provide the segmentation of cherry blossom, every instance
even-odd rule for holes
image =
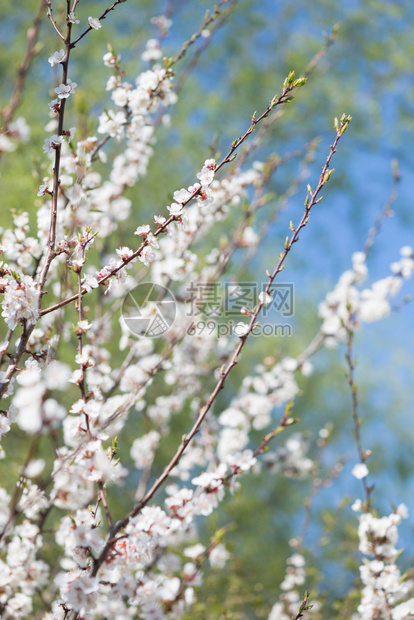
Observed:
[[[42,196],[46,194],[46,193],[50,193],[50,191],[47,184],[43,184],[39,186],[39,189],[37,193],[37,196]]]
[[[138,258],[142,262],[148,267],[152,261],[156,258],[156,255],[154,251],[149,246],[145,246],[147,247],[144,247],[141,253]]]
[[[361,463],[363,464],[358,464],[354,466],[352,470],[352,474],[358,479],[362,479],[366,477],[368,475],[369,471],[366,465],[367,464]]]
[[[99,116],[99,123],[98,132],[107,134],[118,139],[123,137],[125,129],[125,114],[121,112],[114,113],[111,109]]]
[[[174,192],[174,200],[178,203],[182,204],[187,202],[191,197],[191,192],[183,188]]]
[[[102,26],[98,18],[88,17],[88,22],[90,27],[93,29],[97,30],[101,28]]]
[[[54,135],[49,138],[46,138],[44,142],[43,151],[46,153],[52,153],[54,149],[55,150],[61,147],[61,146],[63,142],[63,136],[60,136]]]
[[[197,173],[197,177],[200,181],[200,182],[203,187],[207,186],[211,184],[214,178],[216,164],[214,158],[206,160],[202,169],[200,173]]]
[[[51,65],[52,66],[62,63],[65,59],[66,58],[66,54],[65,50],[61,49],[60,51],[55,52],[49,57],[48,61]]]
[[[59,99],[65,99],[75,92],[77,85],[77,83],[72,81],[70,78],[67,78],[66,83],[62,83],[57,87],[53,90],[58,96]]]
[[[146,236],[150,231],[151,230],[149,225],[141,225],[143,226],[138,226],[134,234],[140,236]]]
[[[60,99],[54,99],[48,104],[51,111],[52,112],[56,113],[59,111],[61,103],[59,100]]]
[[[249,331],[249,325],[245,323],[241,322],[239,322],[234,326],[233,330],[236,335],[240,337],[244,337]]]
[[[79,20],[77,20],[73,11],[70,11],[68,15],[68,22],[75,24],[79,24],[80,23]]]
[[[259,300],[262,304],[266,305],[270,304],[273,300],[273,298],[270,294],[265,292],[261,292],[259,295]]]
[[[4,297],[1,303],[3,310],[2,315],[10,329],[14,329],[19,321],[23,319],[26,320],[28,325],[34,325],[38,319],[39,291],[35,283],[31,277],[27,275],[22,275],[18,280],[14,279],[9,280],[5,289]]]
[[[149,61],[156,61],[162,57],[162,52],[160,48],[159,43],[157,39],[149,39],[146,43],[146,50],[142,53],[141,58],[144,62]]]
[[[107,52],[103,57],[103,61],[106,67],[111,67],[115,66],[116,62],[116,56],[111,52]]]
[[[179,217],[183,212],[183,204],[173,203],[171,205],[167,206],[167,208],[171,215],[175,217]]]
[[[369,512],[362,514],[359,518],[359,524],[360,552],[368,556],[360,568],[361,578],[363,584],[362,597],[355,618],[367,619],[382,615],[390,617],[394,620],[398,618],[408,618],[412,607],[412,599],[396,605],[411,592],[413,584],[409,581],[402,580],[400,571],[396,563],[400,553],[395,547],[398,540],[398,526],[403,518],[408,517],[406,508],[404,504],[388,517],[375,517]],[[404,615],[405,611],[409,615]]]

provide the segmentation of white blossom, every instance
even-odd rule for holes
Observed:
[[[140,261],[144,263],[144,265],[148,267],[152,261],[156,258],[156,254],[155,253],[151,248],[150,246],[145,246],[142,251],[140,255],[138,257]]]
[[[116,62],[116,56],[111,52],[107,52],[103,57],[103,61],[106,67],[111,67],[115,66]]]
[[[187,190],[183,188],[182,189],[175,191],[173,195],[176,202],[181,204],[181,205],[185,203],[190,199],[192,194]]]
[[[271,303],[273,301],[273,297],[268,293],[265,292],[261,292],[259,295],[259,300],[263,305],[267,305]]]
[[[149,39],[146,44],[146,50],[142,53],[141,57],[143,61],[154,61],[160,59],[162,55],[161,49],[160,49],[158,39]]]
[[[61,49],[62,50],[54,52],[49,58],[48,61],[53,67],[55,64],[59,64],[61,63],[65,60],[66,54],[65,50]]]
[[[43,150],[46,153],[52,153],[54,149],[60,148],[63,142],[63,136],[53,135],[49,138],[45,139],[44,143]]]
[[[66,83],[63,83],[59,84],[59,86],[54,89],[54,91],[58,96],[59,99],[65,99],[75,92],[77,85],[77,83],[72,81],[70,78],[67,78]]]
[[[68,15],[68,21],[71,23],[75,24],[79,24],[80,23],[79,20],[77,20],[73,11],[70,11]]]
[[[167,208],[171,215],[175,217],[182,215],[183,211],[183,204],[173,203],[171,205],[167,206]]]
[[[227,561],[231,557],[229,552],[224,545],[225,544],[220,543],[211,550],[209,554],[209,560],[211,567],[220,569],[224,567]]]
[[[90,27],[93,29],[97,30],[101,28],[102,26],[98,18],[88,17],[88,22]]]
[[[38,319],[39,291],[31,276],[24,275],[18,280],[13,279],[8,282],[5,290],[4,297],[1,303],[3,310],[2,315],[10,329],[14,329],[20,320],[25,319],[29,325],[34,325]]]
[[[243,337],[249,333],[249,325],[245,323],[241,322],[239,322],[234,326],[233,330],[235,334],[239,337]]]
[[[369,472],[368,468],[365,463],[361,463],[355,465],[352,470],[352,474],[358,479],[362,479],[366,477],[367,476]]]

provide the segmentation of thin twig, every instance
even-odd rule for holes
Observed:
[[[168,60],[167,66],[170,68],[180,60],[186,53],[188,49],[196,40],[202,36],[203,31],[207,29],[207,28],[220,14],[220,7],[225,4],[235,0],[221,0],[217,2],[213,13],[210,15],[209,11],[207,11],[204,21],[200,28],[198,32],[193,34],[190,39],[183,44],[180,50],[177,55],[173,58]]]
[[[252,153],[259,145],[263,137],[266,133],[268,129],[283,113],[283,109],[278,108],[266,120],[262,125],[252,143],[243,150],[238,161],[238,165],[241,166]],[[310,77],[320,61],[325,55],[329,49],[334,43],[337,36],[338,28],[334,27],[329,36],[321,48],[310,61],[303,74],[306,78]]]
[[[292,620],[298,620],[303,617],[304,617],[304,612],[310,610],[313,606],[308,604],[309,600],[309,593],[307,589],[306,589],[304,597],[297,614]]]
[[[126,2],[128,0],[116,0],[109,8],[105,10],[103,14],[98,18],[100,22],[101,21],[106,18],[109,13],[110,12],[115,9],[115,7],[119,4]],[[86,30],[74,41],[70,44],[70,48],[73,49],[81,39],[93,29],[91,26]]]
[[[210,36],[206,38],[201,46],[195,51],[191,60],[188,64],[183,72],[179,77],[176,84],[173,89],[178,95],[190,73],[197,65],[202,55],[208,47],[211,41],[213,35],[218,29],[222,27],[229,16],[235,9],[237,5],[237,0],[234,0],[234,4],[230,6],[227,10],[220,15],[220,17],[209,31],[210,32]]]
[[[366,461],[371,452],[363,450],[362,445],[360,432],[361,420],[358,414],[358,392],[357,385],[355,381],[355,369],[357,362],[353,356],[353,345],[354,333],[351,328],[346,327],[346,352],[345,357],[348,368],[347,382],[350,387],[352,400],[352,416],[354,427],[354,433],[359,459],[361,464],[365,464]],[[363,508],[365,512],[370,512],[370,497],[374,487],[369,485],[368,485],[366,477],[362,477],[362,481],[365,497],[365,502]]]
[[[371,250],[376,238],[380,231],[384,220],[392,216],[393,214],[392,208],[398,197],[398,187],[401,177],[396,159],[393,163],[393,182],[390,194],[382,209],[375,220],[374,226],[370,229],[369,234],[364,246],[363,251],[367,257]]]
[[[46,4],[48,8],[47,13],[47,15],[55,31],[62,40],[65,41],[65,36],[62,34],[57,26],[56,22],[53,17],[52,12],[51,4],[51,0],[46,0]]]

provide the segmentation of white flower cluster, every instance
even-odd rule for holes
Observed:
[[[16,278],[10,277],[0,279],[1,286],[4,287],[4,296],[1,304],[3,309],[2,314],[8,327],[13,330],[17,325],[20,320],[26,320],[28,325],[34,325],[37,321],[39,316],[38,312],[39,304],[39,291],[37,286],[32,277],[26,275],[22,275]]]
[[[119,140],[127,135],[127,148],[124,153],[115,158],[111,181],[116,184],[132,185],[137,179],[145,174],[149,158],[152,154],[152,147],[154,130],[150,115],[158,112],[161,107],[167,107],[175,103],[177,98],[172,89],[171,77],[165,69],[154,66],[154,68],[140,74],[136,80],[135,88],[129,83],[123,82],[115,75],[108,81],[108,89],[112,91],[112,99],[119,111],[108,110],[99,117],[98,133],[106,134]],[[105,65],[110,62],[107,54],[104,58]]]
[[[38,259],[41,256],[42,250],[38,239],[28,235],[29,229],[29,217],[27,212],[24,212],[14,217],[14,230],[10,229],[6,229],[2,235],[2,243],[5,256],[11,261],[16,262],[14,263],[23,270],[32,265],[34,259]]]
[[[408,517],[408,510],[404,504],[400,504],[396,510],[390,516],[378,518],[369,513],[360,514],[358,532],[360,541],[359,550],[366,556],[370,556],[370,559],[366,558],[360,569],[361,578],[363,585],[361,602],[358,608],[358,613],[353,615],[353,620],[371,620],[375,618],[389,618],[393,620],[409,620],[414,614],[414,598],[401,602],[405,598],[412,592],[414,584],[413,580],[404,580],[396,563],[400,553],[396,548],[398,537],[398,526],[402,520]]]
[[[159,41],[156,39],[149,39],[146,43],[146,50],[142,53],[141,58],[144,61],[155,61],[159,60],[162,56],[162,50],[161,52]]]
[[[334,290],[327,295],[325,300],[319,305],[319,315],[322,320],[322,331],[327,337],[327,344],[334,344],[336,339],[343,340],[345,336],[345,326],[354,328],[358,327],[362,321],[367,323],[377,321],[388,316],[391,310],[390,298],[394,297],[400,290],[404,280],[411,278],[414,272],[414,254],[412,248],[405,245],[401,250],[401,259],[391,265],[392,275],[377,281],[369,288],[360,290],[356,287],[367,278],[368,272],[365,253],[361,252],[354,253],[352,257],[353,269],[344,272],[340,278]]]
[[[89,613],[97,617],[122,615],[133,617],[139,616],[148,620],[178,617],[194,600],[194,587],[202,584],[201,572],[195,562],[203,556],[208,557],[212,567],[223,567],[230,554],[222,544],[214,545],[209,551],[201,544],[187,546],[192,536],[190,525],[196,504],[192,490],[171,488],[166,502],[167,511],[157,507],[145,507],[139,515],[131,520],[125,530],[125,535],[119,538],[99,573],[99,579],[90,576],[91,552],[97,557],[102,549],[104,542],[99,525],[101,515],[80,509],[71,517],[64,517],[56,534],[56,541],[64,548],[66,557],[63,563],[66,570],[57,576],[56,581],[60,588],[60,594],[67,607],[82,614]],[[164,557],[161,551],[167,546],[185,542],[184,555],[187,560],[183,565],[179,554],[170,553]],[[163,604],[175,605],[173,615],[162,613]],[[167,575],[178,572],[182,574],[182,578]],[[55,601],[54,610],[58,610],[59,601]]]
[[[229,408],[222,412],[219,418],[219,422],[221,426],[218,445],[219,458],[224,459],[233,453],[243,450],[248,445],[250,429],[261,430],[269,426],[272,420],[272,412],[274,408],[282,406],[297,394],[298,388],[294,376],[297,364],[294,359],[287,358],[279,364],[274,364],[269,370],[261,365],[256,368],[256,376],[245,376],[239,393],[232,401]],[[304,476],[308,472],[312,462],[304,457],[305,450],[300,441],[291,438],[291,449],[286,446],[287,454],[279,453],[275,454],[268,452],[266,456],[269,460],[269,464],[283,461],[286,466],[281,466],[281,470],[286,474],[289,470],[293,476],[293,462],[297,463],[295,472],[299,467]]]
[[[185,201],[195,192],[200,189],[201,184],[197,183],[187,189],[180,190],[174,194],[176,202],[167,207],[171,215],[180,217],[179,225],[168,227],[168,234],[159,239],[160,249],[157,262],[152,269],[152,279],[161,284],[166,283],[170,280],[177,281],[206,282],[213,276],[212,272],[217,266],[217,258],[221,255],[217,247],[211,262],[213,267],[209,264],[198,273],[196,269],[198,263],[196,254],[192,251],[192,246],[208,232],[218,220],[222,219],[229,213],[231,206],[237,206],[247,194],[247,188],[256,182],[260,176],[258,162],[253,168],[245,172],[237,171],[231,177],[220,180],[214,179],[209,186],[201,186],[201,192],[196,195],[197,202],[193,201],[189,202],[184,209],[181,201]],[[213,178],[214,160],[210,159],[205,162],[203,170],[199,173],[206,182]],[[156,220],[161,224],[160,218],[156,216]]]
[[[273,471],[279,471],[287,477],[291,477],[301,479],[306,477],[311,473],[314,463],[307,455],[309,447],[309,443],[304,437],[302,433],[295,433],[288,438],[284,446],[268,452],[264,456],[264,460],[267,466]]]
[[[65,409],[55,398],[48,397],[48,390],[65,390],[70,374],[69,366],[58,361],[52,361],[46,364],[42,372],[39,364],[20,373],[17,379],[19,387],[12,402],[16,410],[16,420],[20,428],[26,432],[32,434],[39,432],[44,425],[55,429],[67,413]],[[41,339],[43,333],[41,329],[35,330],[32,342],[36,342],[37,338]],[[48,349],[46,345],[41,349],[43,358],[47,358]]]
[[[155,452],[158,446],[160,439],[160,434],[156,431],[150,431],[150,432],[134,440],[130,450],[131,456],[134,460],[136,468],[141,469],[150,466],[153,460]]]
[[[22,524],[15,527],[13,535],[7,546],[7,555],[4,561],[0,559],[0,581],[2,585],[0,592],[0,607],[6,606],[5,613],[1,615],[4,620],[12,620],[29,618],[33,609],[33,596],[38,588],[44,587],[47,582],[49,574],[49,566],[42,560],[36,559],[36,554],[42,546],[42,538],[39,533],[39,528],[26,519]]]
[[[179,190],[175,191],[173,195],[175,202],[166,207],[173,217],[179,217],[183,215],[184,211],[184,207],[193,197],[197,198],[198,206],[206,206],[212,203],[214,199],[214,197],[209,187],[214,178],[216,163],[214,159],[207,159],[201,172],[197,174],[197,178],[199,178],[201,182],[188,187],[188,189],[183,188]],[[188,221],[186,217],[184,221]]]

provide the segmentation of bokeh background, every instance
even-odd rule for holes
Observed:
[[[345,269],[351,268],[351,253],[362,249],[370,228],[393,190],[393,161],[397,159],[401,176],[392,216],[384,221],[369,258],[370,283],[389,274],[389,264],[398,259],[400,246],[413,245],[414,125],[414,4],[408,1],[378,2],[374,0],[265,0],[261,2],[239,1],[221,27],[214,33],[195,67],[187,75],[192,49],[176,67],[176,83],[184,76],[177,105],[171,111],[171,128],[160,127],[149,173],[128,195],[133,201],[133,221],[126,223],[112,246],[133,245],[132,231],[171,201],[172,192],[193,182],[195,174],[212,151],[226,153],[232,141],[244,132],[254,111],[262,112],[292,69],[300,76],[336,26],[337,38],[278,121],[270,127],[254,158],[263,161],[271,152],[282,157],[319,136],[314,161],[308,164],[308,177],[269,228],[258,255],[248,265],[245,279],[261,280],[283,245],[290,219],[297,221],[301,215],[307,182],[315,184],[333,137],[333,118],[345,112],[354,118],[333,163],[336,171],[285,269],[284,280],[295,283],[295,312],[292,337],[250,343],[215,411],[225,407],[246,373],[267,354],[279,358],[300,353],[319,329],[317,306]],[[350,395],[345,379],[344,347],[321,351],[314,357],[314,375],[301,380],[301,394],[295,405],[295,415],[302,421],[289,432],[308,431],[312,457],[319,428],[332,424],[332,441],[325,452],[323,466],[328,468],[343,457],[346,464],[340,476],[316,496],[305,541],[310,569],[309,586],[325,603],[331,617],[348,618],[358,590],[357,520],[349,505],[361,494],[360,483],[349,474],[358,457],[352,433]],[[305,515],[303,503],[311,489],[310,479],[298,481],[268,473],[257,480],[253,475],[243,480],[243,491],[225,500],[222,510],[200,525],[205,541],[219,526],[227,526],[226,542],[235,555],[223,572],[209,574],[199,592],[198,618],[265,618],[278,595],[291,538],[299,535]],[[413,283],[407,282],[390,318],[364,327],[355,338],[363,446],[373,451],[369,464],[375,486],[373,500],[378,512],[388,514],[392,505],[404,501],[414,513],[413,332],[413,305],[402,298],[413,293]],[[104,87],[110,74],[101,61],[109,41],[122,57],[122,64],[131,82],[146,66],[140,59],[146,40],[157,33],[149,18],[170,10],[173,24],[163,43],[164,54],[172,57],[199,27],[211,3],[198,0],[165,2],[129,0],[104,20],[102,29],[85,38],[73,52],[71,76],[79,85],[68,112],[68,126],[77,125],[86,136],[96,131],[98,116],[111,101]],[[48,108],[57,78],[46,58],[61,46],[49,23],[44,19],[39,38],[39,53],[33,62],[17,117],[23,115],[32,129],[31,139],[14,153],[2,157],[0,164],[1,227],[10,226],[13,211],[26,210],[35,222],[36,194],[45,161],[42,152]],[[6,105],[11,92],[17,64],[21,62],[27,30],[39,3],[31,0],[19,3],[3,0],[0,7],[0,72],[2,81],[0,108]],[[281,168],[270,185],[276,201],[285,193],[299,172],[297,157]],[[408,568],[414,555],[413,520],[401,525],[402,564]],[[15,430],[16,463],[0,466],[5,485],[12,485],[26,437]],[[81,1],[76,16],[84,23],[107,8],[106,1]],[[186,428],[183,421],[164,446],[156,464],[160,468]],[[124,513],[133,495],[132,485],[115,492],[120,515]],[[137,427],[132,424],[121,441],[126,448],[134,439]],[[231,234],[231,221],[218,224],[214,234]],[[230,269],[237,271],[239,257],[237,253]]]

